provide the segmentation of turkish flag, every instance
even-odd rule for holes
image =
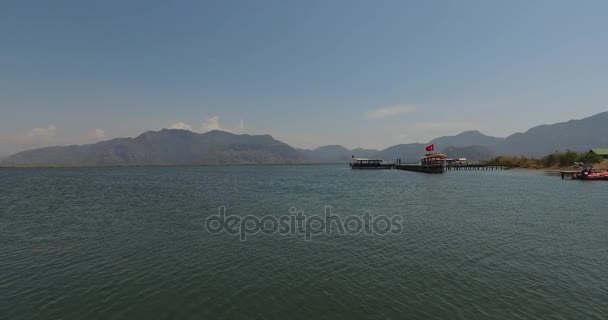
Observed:
[[[426,151],[430,152],[434,151],[434,144],[433,144],[431,145],[430,145],[426,147]]]

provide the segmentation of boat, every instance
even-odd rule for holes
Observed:
[[[577,173],[573,173],[572,175],[572,179],[583,180],[608,180],[608,172],[597,172],[593,169],[586,168],[581,171]]]
[[[391,162],[386,162],[381,159],[356,158],[353,157],[349,166],[353,169],[390,169],[395,165]]]
[[[425,154],[425,156],[421,157],[420,164],[423,172],[430,173],[444,173],[447,169],[447,157],[445,154],[437,153],[433,153],[429,154]]]

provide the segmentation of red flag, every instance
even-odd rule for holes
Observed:
[[[426,147],[426,151],[430,152],[434,151],[434,144],[433,144],[431,145],[430,145]]]

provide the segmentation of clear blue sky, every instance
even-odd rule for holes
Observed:
[[[101,139],[136,135],[144,131],[174,126],[189,127],[198,132],[216,128],[255,134],[270,133],[278,139],[298,147],[314,147],[327,144],[381,148],[400,143],[425,142],[434,137],[474,129],[500,137],[537,125],[584,117],[608,110],[608,1],[308,1],[51,1],[5,0],[0,3],[0,155],[35,146],[92,142]]]

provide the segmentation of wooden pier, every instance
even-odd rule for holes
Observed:
[[[475,164],[465,164],[461,165],[449,165],[447,166],[447,170],[502,170],[514,168],[516,166],[499,165],[495,165]]]
[[[580,173],[580,171],[561,171],[561,179],[565,179],[565,177],[567,174],[570,178],[572,175],[572,174],[576,173]]]
[[[453,165],[449,165],[444,168],[439,167],[435,166],[436,167],[423,166],[420,164],[397,164],[393,166],[393,168],[401,170],[418,172],[427,173],[442,173],[448,170],[504,170],[514,168],[514,166],[500,165],[471,164]]]
[[[443,173],[444,171],[443,167],[438,167],[424,166],[420,164],[397,164],[393,166],[396,169],[408,171],[420,172],[425,173]]]

